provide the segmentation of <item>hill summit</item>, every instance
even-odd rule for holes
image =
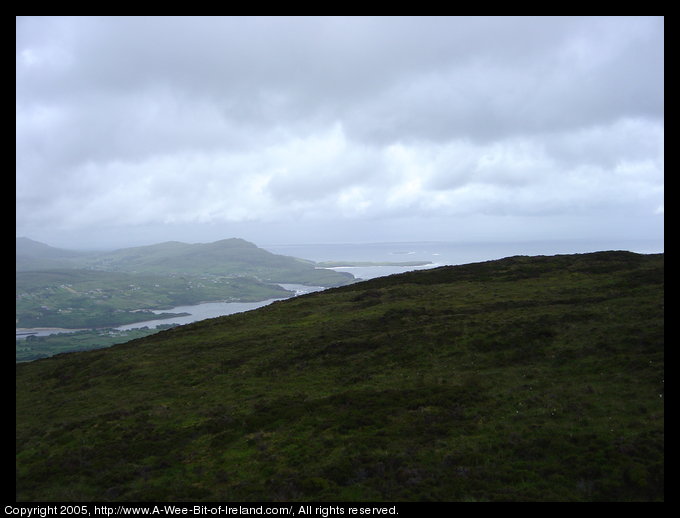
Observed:
[[[53,247],[26,237],[16,237],[16,270],[35,270],[47,268],[60,268],[69,267],[75,259],[86,256],[87,254],[75,251]]]
[[[18,501],[552,501],[656,501],[664,499],[664,254],[640,255],[625,251],[546,257],[518,257],[384,277],[278,302],[251,312],[197,322],[106,349],[61,355],[16,366],[16,497]]]
[[[160,275],[236,275],[244,277],[253,277],[268,283],[296,283],[329,287],[353,282],[354,277],[347,273],[319,268],[311,261],[272,253],[240,238],[223,239],[215,242],[190,244],[174,241],[121,249],[109,252],[89,253],[58,249],[26,238],[17,238],[17,250],[16,255],[17,271],[23,271],[66,268]]]

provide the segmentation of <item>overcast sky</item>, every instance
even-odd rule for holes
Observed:
[[[240,236],[258,244],[410,241],[472,241],[565,239],[662,238],[664,211],[664,18],[520,18],[282,18],[31,17],[16,19],[16,234],[64,247],[119,247],[166,241],[205,242]]]

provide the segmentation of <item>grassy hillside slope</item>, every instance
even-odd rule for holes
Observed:
[[[229,501],[458,500],[523,501],[664,500],[664,371],[663,254],[646,256],[625,252],[602,253],[547,257],[514,257],[496,261],[406,273],[289,299],[254,311],[186,325],[107,349],[67,354],[16,366],[16,500]]]
[[[209,243],[190,244],[178,242],[169,242],[152,245],[122,249],[104,254],[88,259],[84,264],[89,267],[105,270],[155,274],[225,275],[253,276],[264,282],[277,283],[296,283],[329,287],[346,284],[354,279],[350,274],[317,268],[313,262],[271,253],[243,239],[232,238]]]

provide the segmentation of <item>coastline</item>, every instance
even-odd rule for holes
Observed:
[[[425,266],[434,264],[430,261],[416,261],[396,262],[378,261],[380,262],[366,261],[322,261],[316,263],[318,268],[324,269],[345,268],[374,267],[388,266],[389,267],[406,267]]]
[[[17,334],[23,333],[28,334],[38,331],[50,331],[59,332],[57,331],[69,332],[86,330],[90,330],[92,328],[71,328],[49,327],[35,327],[33,328],[15,328]]]

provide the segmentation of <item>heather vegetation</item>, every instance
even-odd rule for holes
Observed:
[[[664,254],[642,255],[625,252],[602,252],[593,254],[512,258],[385,277],[276,302],[258,310],[181,326],[105,349],[59,355],[16,365],[16,497],[18,501],[565,501],[663,501],[664,495]]]

